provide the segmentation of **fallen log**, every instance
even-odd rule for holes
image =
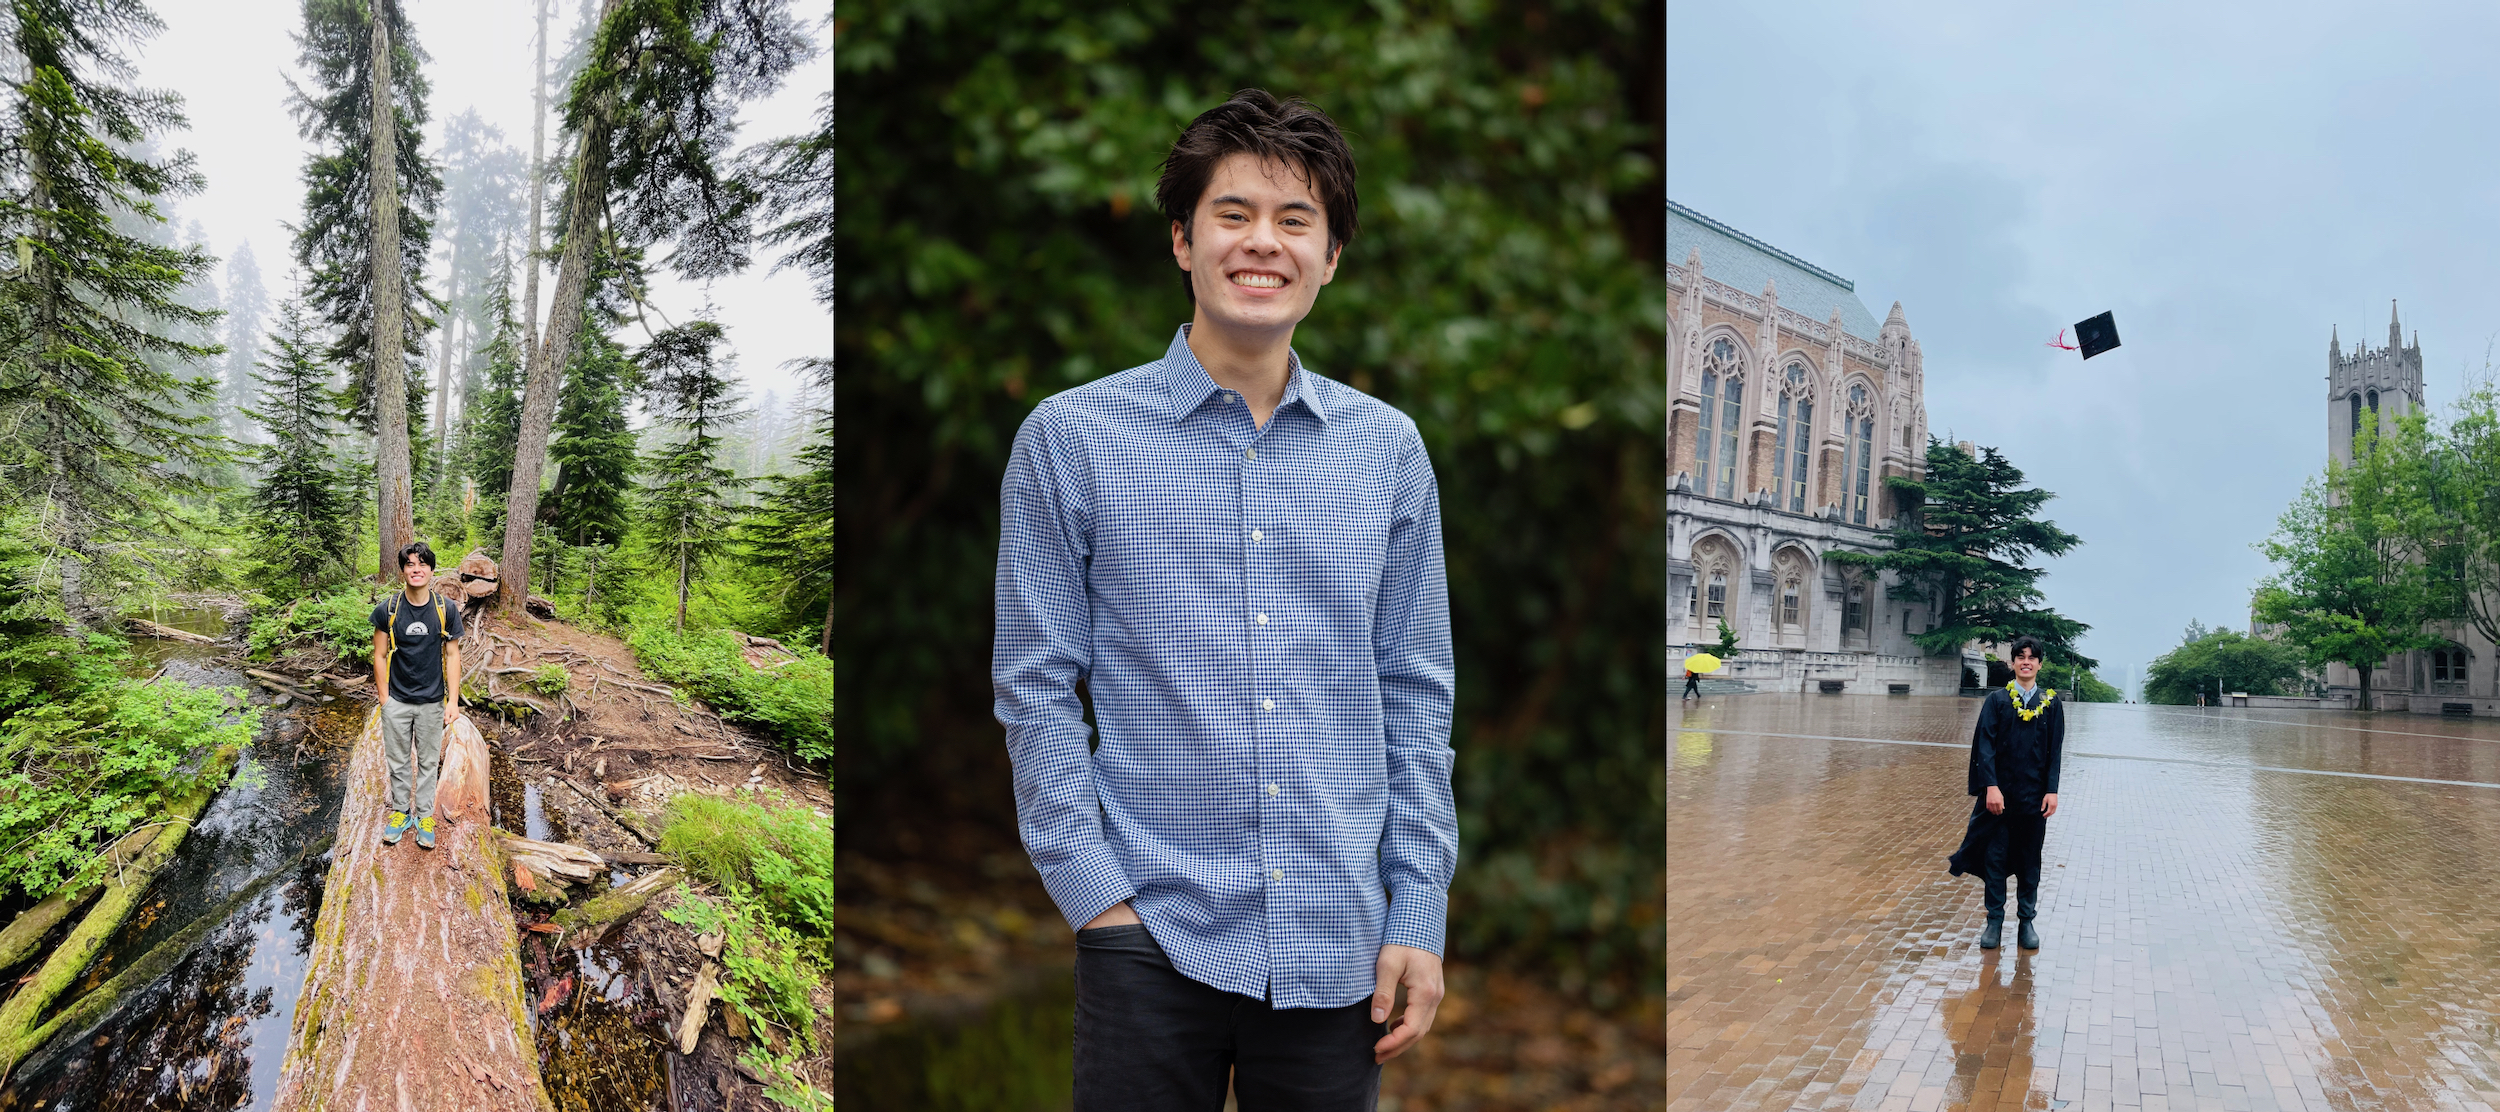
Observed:
[[[137,858],[161,831],[161,823],[148,823],[128,831],[101,856],[39,903],[16,916],[5,930],[0,930],[0,969],[10,968],[25,960],[52,929],[104,890],[107,881]]]
[[[274,1101],[274,1112],[307,1112],[317,1109],[495,1110],[499,1112],[551,1112],[526,1011],[514,921],[501,878],[507,872],[501,848],[486,820],[485,747],[474,723],[464,717],[447,731],[443,779],[437,795],[438,849],[422,850],[411,836],[395,847],[379,844],[389,802],[378,713],[369,714],[347,768],[337,842]]]
[[[562,932],[562,937],[577,947],[593,942],[608,929],[640,912],[653,896],[682,880],[683,873],[673,866],[656,870],[575,907],[568,907],[557,912],[552,920]]]
[[[127,620],[127,624],[133,631],[152,638],[197,643],[215,643],[216,638],[187,631],[134,617]]]
[[[157,872],[171,860],[194,822],[222,786],[238,752],[226,747],[213,754],[203,768],[202,786],[170,806],[140,855],[102,873],[103,886],[92,908],[19,990],[0,1006],[0,1072],[12,1067],[39,1046],[37,1027],[46,1008],[70,986],[131,913]]]

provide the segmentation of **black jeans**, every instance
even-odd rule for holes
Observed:
[[[1386,1033],[1386,1024],[1369,1021],[1369,998],[1342,1008],[1277,1010],[1261,999],[1216,989],[1179,973],[1142,923],[1080,931],[1076,936],[1074,1086],[1074,1112],[1221,1112],[1229,1073],[1240,1112],[1369,1112],[1376,1107],[1381,1067],[1372,1061],[1374,1043]]]

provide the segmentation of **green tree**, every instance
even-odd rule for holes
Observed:
[[[252,248],[245,241],[226,262],[226,284],[224,306],[226,313],[226,345],[220,401],[227,409],[239,410],[254,395],[255,369],[259,362],[259,344],[268,322],[269,297]],[[239,440],[261,440],[238,422],[227,434]]]
[[[574,357],[586,301],[605,253],[621,256],[655,244],[670,244],[667,262],[682,277],[710,277],[741,270],[748,259],[753,188],[721,171],[743,102],[771,91],[811,50],[783,0],[603,0],[562,113],[574,145],[547,335],[529,349],[523,413],[509,492],[501,575],[526,582],[561,374]],[[524,600],[507,591],[501,604],[518,614]]]
[[[2361,709],[2372,709],[2372,672],[2394,654],[2441,643],[2424,623],[2454,616],[2455,593],[2435,583],[2429,553],[2447,535],[2432,497],[2436,485],[2426,416],[2415,414],[2396,419],[2386,436],[2367,424],[2355,433],[2352,466],[2330,462],[2324,481],[2312,480],[2279,519],[2275,533],[2257,546],[2278,569],[2262,583],[2255,600],[2258,620],[2283,627],[2283,636],[2314,666],[2340,662],[2358,671]]]
[[[465,348],[475,348],[486,308],[484,293],[506,243],[518,232],[521,186],[527,168],[518,151],[503,142],[502,132],[486,122],[472,109],[449,118],[445,127],[442,203],[439,215],[447,256],[444,267],[445,294],[439,320],[441,331],[435,388],[433,425],[438,469],[449,468],[452,428],[447,411],[454,391],[453,370]]]
[[[1937,617],[1933,627],[1912,639],[1928,655],[1954,654],[1973,642],[2009,642],[2024,635],[2039,639],[2056,661],[2091,669],[2098,663],[2075,649],[2075,640],[2090,627],[2047,608],[2037,582],[2045,569],[2025,565],[2036,556],[2060,556],[2081,543],[2079,538],[2036,516],[2054,493],[2021,485],[2025,476],[1993,447],[1981,447],[1978,456],[1931,437],[1926,452],[1927,473],[1923,481],[1891,476],[1886,481],[1905,507],[1888,550],[1874,553],[1831,552],[1834,563],[1894,573],[1889,597],[1922,601]]]
[[[129,54],[163,25],[141,4],[21,0],[4,27],[12,82],[0,97],[0,226],[0,241],[16,243],[14,266],[0,292],[0,503],[31,503],[57,588],[60,617],[75,630],[100,617],[83,575],[109,542],[162,519],[163,494],[199,490],[198,472],[221,456],[209,419],[189,412],[215,396],[207,379],[181,377],[171,368],[208,359],[221,349],[180,336],[215,323],[216,313],[182,303],[180,291],[209,273],[215,262],[200,247],[155,243],[116,228],[116,219],[162,223],[159,202],[200,188],[189,154],[158,157],[142,153],[154,135],[184,126],[179,96],[125,85]]]
[[[564,382],[551,456],[558,468],[554,489],[549,493],[546,516],[555,536],[567,547],[614,544],[625,537],[638,440],[627,419],[627,399],[636,387],[640,371],[622,347],[603,330],[588,330]]]
[[[2072,686],[2068,697],[2075,702],[2117,703],[2125,701],[2125,693],[2115,685],[2108,683],[2091,670],[2079,670],[2072,673],[2068,683]]]
[[[754,482],[719,464],[720,431],[747,415],[739,408],[741,388],[716,352],[725,337],[718,323],[698,320],[659,333],[636,356],[648,377],[652,407],[659,422],[684,434],[650,455],[642,467],[651,478],[644,518],[649,547],[675,575],[676,630],[683,632],[690,588],[706,563],[724,553],[741,513],[733,500],[738,491]]]
[[[1659,431],[1667,318],[1660,197],[1662,8],[1620,0],[1549,6],[1251,0],[1232,5],[1065,6],[1027,0],[846,3],[835,81],[844,119],[831,144],[842,174],[835,356],[843,371],[837,653],[844,671],[839,768],[852,822],[877,813],[875,800],[956,792],[961,770],[995,767],[996,723],[958,692],[986,689],[999,475],[1016,427],[1039,399],[1158,357],[1190,310],[1177,284],[1167,226],[1150,202],[1159,161],[1186,122],[1246,85],[1309,97],[1343,125],[1360,166],[1361,231],[1294,341],[1306,367],[1384,399],[1416,420],[1440,481],[1458,673],[1456,795],[1468,861],[1452,893],[1452,959],[1524,962],[1591,1001],[1622,1000],[1657,981],[1661,965],[1666,647],[1655,634],[1666,575]],[[879,839],[875,819],[845,837]]]
[[[281,597],[309,594],[347,566],[348,528],[354,505],[342,488],[342,475],[332,461],[331,370],[319,359],[318,342],[301,299],[290,298],[279,307],[278,328],[267,337],[270,353],[255,376],[261,387],[258,408],[245,411],[266,429],[272,440],[251,453],[262,474],[251,498],[252,559],[265,569],[264,583]]]
[[[308,276],[306,298],[336,336],[328,358],[349,373],[344,405],[353,425],[376,436],[377,523],[382,535],[377,576],[390,577],[399,537],[413,535],[414,445],[423,441],[422,412],[427,389],[421,346],[433,322],[409,304],[426,298],[421,287],[442,180],[422,146],[428,88],[419,65],[427,58],[416,45],[403,9],[395,0],[304,0],[298,59],[311,78],[308,86],[291,83],[290,108],[315,151],[306,160],[303,223],[295,229],[295,258]],[[375,373],[395,365],[397,376]]]
[[[2433,485],[2432,511],[2438,520],[2429,556],[2430,587],[2443,596],[2438,608],[2500,644],[2500,387],[2486,379],[2459,400],[2443,437],[2434,446],[2428,474]]]
[[[2199,694],[2210,695],[2217,691],[2271,694],[2293,694],[2305,677],[2306,665],[2301,649],[2284,641],[2249,637],[2229,629],[2207,628],[2192,621],[2179,645],[2154,660],[2148,668],[2144,694],[2147,702],[2178,705],[2195,703]]]
[[[835,361],[831,356],[807,360],[801,372],[811,376],[825,403],[812,414],[813,436],[797,456],[794,470],[775,479],[749,526],[749,546],[760,562],[781,577],[793,609],[812,610],[821,602],[820,652],[830,659],[834,639],[837,442],[835,416],[837,389]],[[836,223],[835,98],[830,92],[822,99],[813,133],[774,140],[749,153],[749,176],[758,190],[758,216],[769,223],[759,232],[759,242],[786,250],[775,268],[796,267],[809,274],[818,301],[835,313]]]
[[[513,452],[521,417],[522,341],[511,301],[511,276],[508,262],[499,269],[487,313],[494,330],[484,353],[486,367],[480,389],[464,404],[461,471],[469,477],[476,493],[472,524],[493,542],[503,532],[505,498],[513,467]]]

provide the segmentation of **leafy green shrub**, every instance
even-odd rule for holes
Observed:
[[[267,660],[285,645],[306,637],[343,657],[370,657],[373,632],[371,613],[376,600],[364,583],[356,582],[335,587],[326,593],[306,597],[285,607],[268,606],[256,608],[247,640],[247,653],[254,659]]]
[[[122,682],[123,670],[130,659],[124,639],[92,632],[81,641],[52,633],[8,633],[0,638],[0,721],[24,707],[67,698]]]
[[[224,692],[173,682],[116,681],[69,698],[25,708],[0,725],[0,848],[0,891],[16,888],[37,896],[47,892],[83,866],[102,845],[203,784],[206,754],[248,743],[257,725],[257,710],[230,711]]]
[[[834,744],[835,676],[833,662],[807,647],[797,648],[797,659],[764,672],[746,664],[738,640],[726,630],[690,631],[681,635],[665,624],[649,623],[633,630],[629,642],[646,674],[682,687],[720,708],[727,718],[758,723],[792,746],[795,755],[810,763],[831,761]]]
[[[734,884],[725,886],[723,899],[718,903],[680,887],[681,900],[662,914],[699,934],[718,933],[724,936],[722,959],[728,974],[720,983],[720,995],[754,1025],[779,1027],[793,1034],[793,1049],[814,1049],[816,1041],[812,994],[821,982],[821,974],[803,957],[805,950],[794,932],[769,912],[751,889]]]
[[[729,888],[754,892],[774,917],[789,924],[820,956],[829,955],[834,925],[834,836],[830,821],[803,805],[774,797],[750,802],[686,792],[672,798],[665,811],[661,850],[677,858],[690,874]]]
[[[542,695],[552,698],[563,694],[569,687],[569,673],[563,665],[551,662],[538,666],[530,675],[527,684]]]

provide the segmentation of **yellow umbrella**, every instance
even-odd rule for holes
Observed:
[[[1699,674],[1710,674],[1722,667],[1723,661],[1710,653],[1697,653],[1687,658],[1684,663],[1684,667],[1687,671]]]

